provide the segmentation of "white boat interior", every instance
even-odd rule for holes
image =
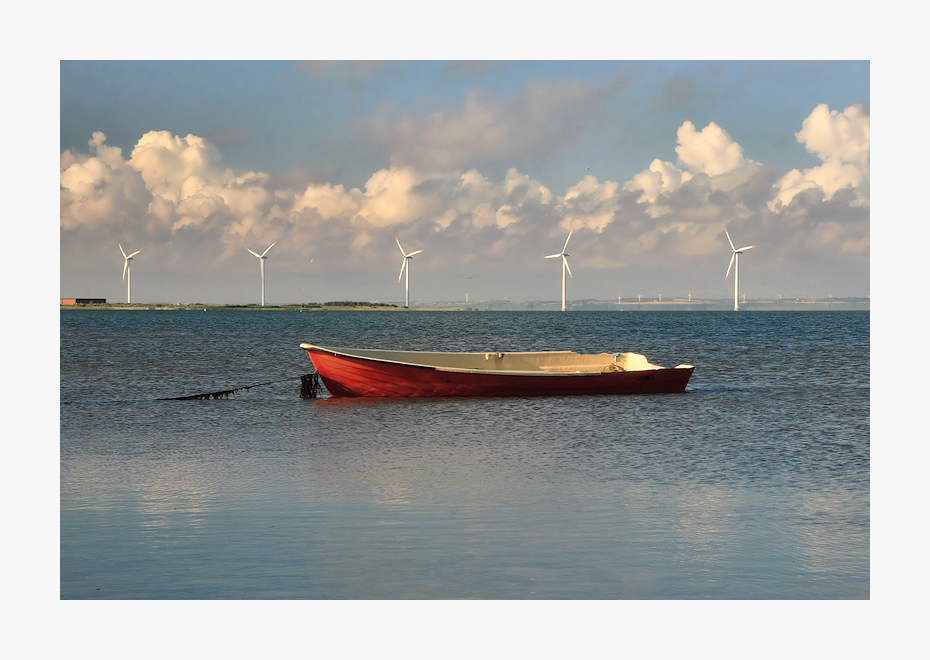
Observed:
[[[663,369],[663,367],[649,363],[645,356],[633,352],[614,353],[584,354],[568,351],[520,352],[438,352],[382,350],[347,348],[330,348],[303,343],[299,346],[304,349],[315,349],[347,356],[409,365],[426,366],[449,371],[484,371],[514,373],[599,373],[617,371],[642,371]],[[679,365],[675,368],[691,368],[691,365]]]

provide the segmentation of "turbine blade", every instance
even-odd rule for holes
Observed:
[[[423,252],[424,250],[422,249],[417,251],[412,252],[407,255],[405,255],[405,258],[412,257],[412,256]]]
[[[400,282],[407,264],[407,260],[406,255],[403,260],[398,279],[398,283]]]
[[[741,248],[738,250],[736,251],[741,252],[750,249],[754,248],[756,246],[752,245],[754,246],[750,246]]]
[[[573,229],[571,229],[565,243],[563,247],[562,253],[564,253],[566,249],[573,232]]]
[[[127,257],[125,258],[130,259],[132,258],[141,252],[143,250],[137,250],[137,251],[131,254]]]
[[[124,260],[124,267],[123,272],[122,281],[125,282],[126,274],[129,264],[129,261],[128,258]]]
[[[395,237],[395,239],[402,254],[404,254],[405,258],[407,256],[401,245],[399,241],[399,238]]]
[[[729,278],[728,277],[730,270],[731,269],[737,254],[735,250],[731,255],[731,259],[728,267],[726,277],[725,275],[725,280]]]
[[[121,245],[121,244],[118,243],[120,250],[124,257],[125,259],[126,255],[126,254]]]
[[[567,258],[564,256],[562,256],[563,262],[566,269],[570,277],[573,277],[569,266]]]
[[[726,228],[725,229],[725,233],[729,242],[731,246],[731,249],[735,250],[736,249],[730,237]]]
[[[555,258],[560,257],[563,255],[561,254],[552,254],[554,255],[550,255],[543,257],[546,259],[551,258]]]
[[[262,258],[260,257],[262,256],[248,248],[247,247],[247,251],[253,255],[258,258]]]

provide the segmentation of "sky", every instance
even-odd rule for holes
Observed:
[[[260,262],[246,250],[265,252],[265,304],[349,300],[403,303],[405,283],[397,280],[405,251],[424,250],[410,260],[410,302],[560,299],[562,265],[543,257],[560,251],[570,231],[567,299],[732,298],[733,272],[725,279],[731,255],[725,228],[738,247],[756,245],[740,258],[740,294],[748,299],[870,296],[870,62],[769,60],[647,61],[582,60],[184,61],[179,60],[60,60],[60,296],[126,301],[121,249],[141,252],[130,264],[133,302],[258,303],[261,296]]]

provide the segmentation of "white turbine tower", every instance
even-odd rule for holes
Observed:
[[[124,257],[123,281],[127,283],[127,303],[131,303],[131,268],[130,263],[133,257],[140,253],[142,250],[138,250],[127,256],[126,252],[122,248],[121,244],[118,244],[122,254]]]
[[[247,251],[251,253],[254,256],[260,259],[261,269],[261,306],[264,306],[264,263],[267,258],[266,256],[269,250],[275,245],[277,241],[275,241],[260,255],[252,250],[247,248]]]
[[[406,271],[405,292],[405,306],[409,308],[409,269],[408,261],[415,255],[424,251],[423,249],[412,252],[408,254],[403,249],[397,237],[394,237],[400,250],[404,256],[398,280],[398,284]]]
[[[731,268],[735,265],[734,276],[734,311],[738,311],[738,275],[739,255],[746,250],[754,248],[755,246],[749,246],[736,249],[726,229],[725,232],[732,249],[732,255],[725,279],[727,279]]]
[[[566,311],[566,304],[565,287],[566,285],[565,274],[567,270],[569,277],[573,277],[570,270],[567,259],[570,255],[566,252],[567,246],[573,232],[573,229],[570,231],[562,250],[560,253],[549,255],[543,258],[556,258],[561,257],[563,265],[562,272],[562,302],[561,311]]]

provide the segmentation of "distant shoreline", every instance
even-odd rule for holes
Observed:
[[[177,311],[301,311],[314,312],[337,311],[392,311],[397,312],[438,311],[560,311],[560,302],[534,302],[482,301],[473,303],[451,302],[439,302],[416,305],[408,309],[400,305],[372,303],[324,304],[315,303],[275,305],[218,305],[198,303],[183,304],[141,303],[61,304],[60,310]],[[733,300],[686,300],[629,302],[589,301],[568,302],[568,311],[629,312],[644,311],[674,311],[678,312],[703,311],[733,311]],[[859,298],[843,299],[797,300],[761,300],[741,302],[739,311],[754,312],[777,311],[870,311],[870,300]]]

